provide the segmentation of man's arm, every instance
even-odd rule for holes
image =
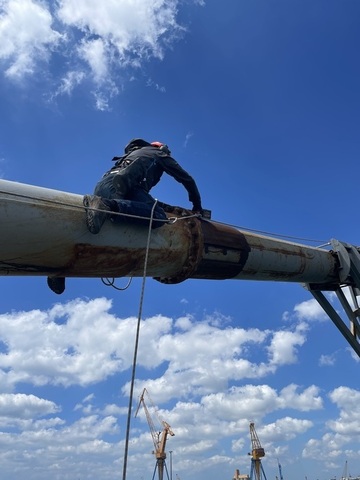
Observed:
[[[201,197],[197,186],[195,181],[192,176],[181,167],[176,160],[169,156],[164,156],[166,157],[161,157],[161,163],[165,172],[172,177],[177,181],[183,185],[187,191],[189,196],[189,200],[193,205],[193,211],[196,212],[201,213],[202,211]]]

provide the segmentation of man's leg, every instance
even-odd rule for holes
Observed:
[[[117,223],[125,221],[131,223],[145,225],[149,225],[151,215],[153,219],[152,228],[157,228],[167,223],[167,217],[165,211],[157,203],[153,211],[155,200],[151,195],[140,188],[134,188],[131,192],[130,200],[115,200],[117,204],[119,212],[127,214],[123,216],[119,215],[113,217],[113,221]]]
[[[117,211],[117,206],[116,201],[104,198],[94,195],[85,195],[83,198],[83,203],[86,209],[86,223],[89,230],[92,234],[98,234],[106,219],[109,218],[112,211]]]
[[[116,195],[116,190],[113,184],[113,175],[107,175],[98,182],[94,190],[94,195],[85,195],[83,199],[83,203],[86,209],[86,221],[89,231],[94,234],[98,234],[106,219],[110,217],[110,211],[117,211],[117,205],[113,199]]]

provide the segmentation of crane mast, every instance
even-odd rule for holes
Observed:
[[[158,432],[155,427],[154,422],[145,401],[145,394],[151,403],[154,408],[155,408],[150,396],[146,388],[144,388],[139,400],[138,406],[134,416],[136,417],[138,413],[141,405],[143,407],[152,438],[154,446],[154,453],[156,460],[156,462],[153,476],[153,480],[157,469],[158,473],[158,479],[163,480],[164,474],[164,470],[166,471],[168,480],[169,480],[169,476],[167,470],[165,461],[166,457],[165,449],[168,435],[173,436],[175,435],[171,429],[171,427],[166,421],[158,419],[162,426],[162,431]]]
[[[250,424],[250,431],[251,447],[252,449],[250,454],[251,456],[251,463],[250,480],[263,480],[261,479],[267,480],[261,461],[261,460],[265,455],[265,450],[261,445],[258,436],[256,432],[254,423],[252,421]]]

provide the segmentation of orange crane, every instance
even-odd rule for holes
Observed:
[[[251,455],[251,463],[250,480],[260,480],[262,479],[267,480],[261,461],[261,458],[265,456],[265,451],[262,447],[255,429],[255,425],[252,421],[250,424],[250,434],[252,451],[248,454]]]
[[[144,410],[151,434],[153,440],[154,448],[153,454],[154,454],[156,458],[156,462],[154,472],[152,480],[154,480],[155,474],[158,469],[158,479],[163,480],[164,472],[164,468],[167,475],[168,480],[169,480],[169,476],[165,462],[166,456],[165,448],[168,435],[173,436],[175,435],[171,429],[170,425],[166,422],[158,417],[159,423],[161,423],[163,429],[159,433],[156,429],[148,408],[145,401],[145,394],[156,412],[156,409],[146,388],[144,388],[139,400],[139,403],[135,415],[136,418],[141,405],[142,405]]]

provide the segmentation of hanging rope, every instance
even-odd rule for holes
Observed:
[[[156,199],[151,211],[148,233],[146,249],[144,264],[144,269],[141,292],[140,299],[136,333],[134,351],[130,389],[128,411],[126,433],[124,454],[123,469],[123,480],[126,480],[127,467],[128,451],[130,431],[131,416],[135,378],[137,359],[138,346],[139,342],[140,327],[141,321],[144,295],[146,279],[146,275],[150,242],[151,234],[154,212],[157,201]]]

